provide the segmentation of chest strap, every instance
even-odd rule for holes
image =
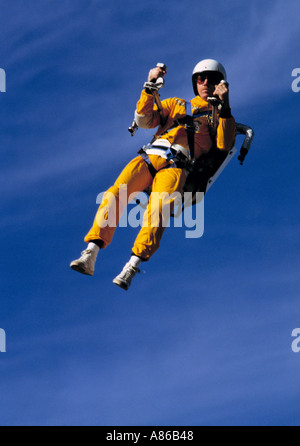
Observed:
[[[206,116],[208,119],[208,123],[212,118],[212,111],[207,110],[205,111],[193,114],[192,111],[192,105],[190,101],[186,101],[185,105],[186,107],[186,116],[175,120],[172,126],[167,131],[167,132],[172,129],[178,126],[184,126],[187,134],[188,143],[190,154],[190,158],[192,159],[194,158],[195,132],[195,127],[194,120],[200,117]]]

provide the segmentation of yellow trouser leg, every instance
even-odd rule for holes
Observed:
[[[159,171],[156,175],[153,182],[152,191],[147,208],[144,215],[143,225],[135,241],[132,252],[147,261],[156,252],[159,247],[160,241],[168,222],[169,217],[174,205],[174,198],[170,200],[170,195],[176,195],[176,192],[181,193],[186,179],[185,173],[182,169],[174,168],[167,168]]]
[[[122,213],[128,202],[130,194],[132,199],[133,197],[132,193],[136,195],[151,185],[153,179],[145,162],[139,155],[131,161],[124,169],[113,186],[108,189],[105,193],[101,204],[96,214],[92,228],[85,237],[85,242],[88,242],[92,240],[102,240],[104,243],[103,248],[110,244]],[[121,191],[126,189],[121,185],[126,185],[127,189],[125,193]]]

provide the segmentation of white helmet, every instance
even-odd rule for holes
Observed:
[[[198,93],[196,85],[197,83],[197,78],[199,74],[205,72],[210,71],[219,72],[222,76],[220,80],[222,79],[226,81],[226,72],[224,66],[219,62],[213,59],[205,59],[201,61],[194,67],[192,79],[194,92],[196,96]]]

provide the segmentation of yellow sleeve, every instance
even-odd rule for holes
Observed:
[[[228,118],[219,118],[219,122],[217,132],[217,141],[216,139],[217,146],[220,150],[229,151],[233,146],[235,142],[236,134],[236,124],[235,120],[232,116]]]
[[[157,127],[160,123],[160,116],[156,105],[154,102],[154,98],[152,94],[148,94],[145,90],[142,90],[141,96],[137,104],[135,115],[135,119],[139,127],[146,128],[153,128]]]

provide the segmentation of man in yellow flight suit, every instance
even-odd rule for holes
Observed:
[[[226,80],[226,73],[222,64],[213,59],[206,59],[199,62],[194,68],[192,78],[194,92],[196,96],[190,101],[193,116],[200,116],[194,119],[193,147],[189,147],[189,140],[186,127],[183,123],[178,122],[187,115],[187,104],[184,99],[176,98],[167,99],[162,101],[163,113],[164,118],[162,123],[162,115],[155,103],[153,95],[147,88],[143,90],[135,111],[135,120],[138,126],[144,128],[153,128],[158,127],[155,137],[155,141],[129,163],[121,173],[114,184],[107,190],[99,207],[92,227],[84,239],[88,244],[87,249],[81,253],[81,257],[70,264],[71,268],[83,274],[93,275],[97,256],[100,249],[107,247],[111,242],[123,210],[132,197],[145,189],[152,187],[148,205],[144,215],[143,225],[133,245],[131,258],[122,271],[113,281],[117,285],[126,290],[130,287],[132,279],[139,270],[139,266],[142,261],[147,261],[157,250],[166,225],[163,221],[163,209],[164,203],[156,202],[153,198],[154,193],[166,193],[170,196],[177,192],[181,194],[187,177],[187,172],[182,165],[166,156],[167,150],[171,148],[182,159],[198,159],[204,154],[208,153],[214,145],[220,150],[228,152],[234,145],[236,130],[235,120],[232,116],[229,101],[229,86]],[[222,105],[218,113],[217,127],[213,135],[211,129],[211,121],[206,113],[211,107],[206,98],[217,95]],[[165,75],[165,69],[158,66],[149,71],[148,82],[152,82]],[[157,220],[153,225],[151,218],[156,210]],[[125,201],[122,192],[122,187],[126,194]],[[120,204],[121,194],[123,198]]]

